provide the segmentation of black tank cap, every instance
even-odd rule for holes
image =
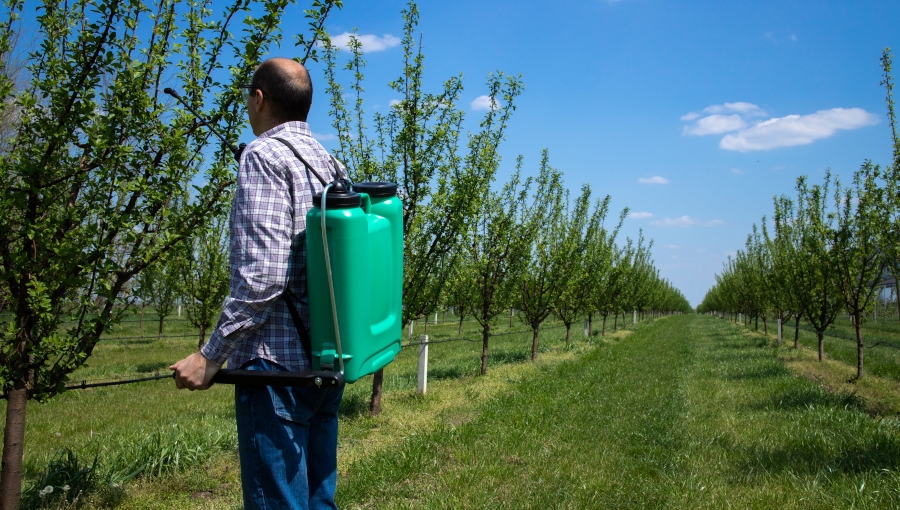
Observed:
[[[326,206],[327,209],[336,208],[343,209],[348,208],[361,207],[361,196],[357,193],[349,189],[345,183],[338,181],[329,188],[327,197]],[[313,206],[321,208],[322,193],[320,192],[313,195]]]
[[[379,198],[396,196],[398,187],[397,183],[385,182],[364,182],[353,184],[353,190],[360,193],[365,193],[374,198]]]

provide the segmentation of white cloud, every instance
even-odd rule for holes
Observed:
[[[743,175],[745,172],[737,168],[731,168],[730,171],[731,173],[739,175]]]
[[[711,227],[724,224],[723,220],[713,220],[704,222],[689,216],[685,215],[677,218],[669,218],[667,217],[660,220],[655,220],[650,222],[650,225],[666,227],[678,227],[685,228],[695,226]]]
[[[481,95],[473,100],[470,106],[473,111],[479,111],[496,110],[500,107],[496,101],[492,100],[490,96],[486,95]]]
[[[734,112],[750,116],[757,115],[765,115],[765,112],[755,104],[746,102],[737,102],[729,103],[727,102],[721,105],[712,105],[704,108],[703,112],[705,113],[716,114]]]
[[[648,218],[652,217],[652,213],[648,212],[643,212],[633,211],[635,212],[630,212],[627,217],[627,218],[634,219],[641,219]]]
[[[394,106],[399,104],[402,102],[398,99],[391,99],[389,102],[389,106],[393,107]]]
[[[668,244],[670,245],[665,245],[662,247],[669,249],[679,249],[679,246],[674,244]]]
[[[687,135],[700,136],[710,134],[719,134],[731,131],[736,131],[745,128],[747,124],[738,114],[728,115],[720,115],[716,114],[701,118],[692,126],[685,126],[683,129],[683,135]]]
[[[726,102],[726,103],[708,106],[702,110],[702,113],[691,112],[682,116],[681,120],[687,122],[697,121],[691,125],[684,126],[682,134],[686,136],[701,136],[711,134],[720,134],[743,129],[747,127],[747,118],[761,116],[767,113],[755,104],[747,102]]]
[[[790,37],[791,40],[793,41],[797,41],[798,39],[796,35],[794,34],[793,33]]]
[[[667,217],[660,220],[653,220],[650,224],[655,226],[674,227],[688,227],[697,224],[697,220],[686,215],[678,218],[669,218]]]
[[[809,144],[818,139],[830,137],[838,130],[850,130],[874,124],[880,121],[878,117],[860,108],[835,108],[828,110],[821,110],[813,114],[805,115],[789,115],[785,117],[775,118],[760,122],[735,134],[727,135],[719,143],[721,149],[743,152],[758,150],[768,150],[773,148]]]
[[[349,45],[350,39],[354,36],[361,43],[363,53],[369,53],[381,51],[400,45],[401,39],[390,34],[385,34],[381,37],[371,34],[356,34],[349,32],[345,32],[341,35],[331,36],[331,41],[334,46],[344,50],[349,50]]]
[[[660,176],[654,176],[650,178],[639,178],[637,182],[644,184],[668,184],[669,182],[668,180]]]
[[[332,134],[322,134],[314,132],[312,132],[312,134],[313,138],[321,142],[323,141],[327,141],[336,139],[336,135]]]

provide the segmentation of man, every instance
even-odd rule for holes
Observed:
[[[291,145],[313,169],[326,179],[335,177],[330,156],[312,136],[306,121],[312,98],[312,84],[305,68],[294,60],[275,58],[258,65],[250,84],[244,87],[249,121],[256,138],[242,153],[230,219],[230,293],[215,331],[201,350],[172,365],[178,389],[207,389],[213,376],[227,359],[230,367],[254,370],[311,370],[310,358],[290,313],[291,299],[305,329],[309,327],[305,267],[305,217],[312,204],[312,196],[323,188],[319,181],[292,152]],[[288,388],[235,385],[235,401],[244,503],[246,509],[312,509],[335,508],[337,413],[344,388]]]

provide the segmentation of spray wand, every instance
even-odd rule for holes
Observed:
[[[205,126],[225,144],[231,151],[238,162],[247,144],[243,143],[236,147],[226,139],[226,137],[217,130],[214,125],[197,112],[172,88],[166,88],[162,91],[168,95],[172,96],[174,98],[200,121],[201,125]]]

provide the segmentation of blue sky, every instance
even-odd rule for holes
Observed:
[[[625,221],[624,234],[635,238],[640,228],[654,241],[656,267],[697,306],[728,255],[742,248],[753,223],[771,214],[773,195],[792,194],[796,177],[805,174],[817,183],[827,168],[846,178],[867,159],[884,164],[890,160],[891,146],[879,61],[883,47],[900,48],[900,1],[734,1],[590,0],[552,3],[527,1],[469,0],[450,2],[422,1],[419,30],[424,41],[426,88],[435,92],[447,78],[462,72],[466,87],[462,100],[472,129],[481,115],[477,99],[485,93],[485,76],[493,70],[521,76],[526,85],[502,147],[503,165],[498,179],[508,178],[518,154],[524,155],[527,172],[536,173],[541,149],[548,148],[552,165],[563,171],[568,189],[575,190],[587,182],[598,195],[611,194],[614,212],[629,206],[633,216]],[[366,111],[383,110],[396,95],[386,85],[401,73],[402,1],[345,1],[344,10],[333,13],[326,26],[335,37],[357,29],[367,51]],[[335,147],[320,68],[310,65],[318,90],[309,122],[326,147]]]

